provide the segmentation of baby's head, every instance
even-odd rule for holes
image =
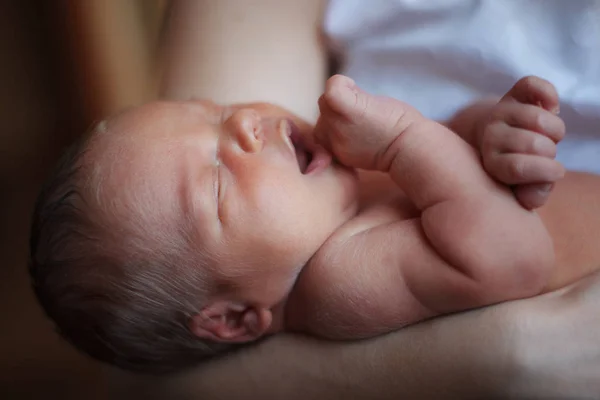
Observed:
[[[282,329],[284,303],[300,271],[327,238],[356,211],[354,173],[333,163],[329,154],[309,143],[310,127],[280,108],[263,104],[222,107],[204,101],[153,103],[125,112],[98,125],[93,132],[68,152],[38,198],[32,227],[30,268],[35,292],[48,315],[55,321],[61,333],[77,347],[96,358],[127,369],[162,372],[184,367]]]

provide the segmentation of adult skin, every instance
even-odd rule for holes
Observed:
[[[359,399],[416,398],[454,399],[459,398],[551,398],[590,399],[600,397],[600,275],[596,274],[569,287],[535,298],[517,301],[435,319],[374,339],[357,342],[330,342],[289,334],[279,335],[228,357],[210,362],[182,375],[157,379],[114,372],[113,381],[113,398],[230,399],[320,399],[353,398]],[[325,79],[326,57],[317,33],[324,5],[322,1],[266,0],[179,0],[172,3],[170,23],[166,31],[164,97],[172,99],[210,98],[219,103],[266,101],[280,105],[313,122],[316,115],[316,100],[322,91]],[[568,204],[568,197],[551,198],[549,206],[559,208]]]

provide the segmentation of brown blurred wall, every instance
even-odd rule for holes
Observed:
[[[153,50],[164,4],[162,0],[88,0],[22,1],[0,0],[0,143],[0,261],[0,399],[107,399],[102,368],[73,351],[54,334],[51,324],[45,319],[31,295],[26,268],[28,231],[31,209],[41,182],[65,145],[88,128],[92,122],[126,106],[140,103],[152,97],[154,92]]]

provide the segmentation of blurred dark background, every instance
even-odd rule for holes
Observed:
[[[0,133],[0,250],[0,399],[103,399],[108,398],[103,369],[99,365],[79,355],[59,339],[35,302],[30,289],[26,267],[29,224],[33,204],[41,183],[63,148],[97,121],[125,106],[137,104],[154,96],[156,84],[155,50],[166,3],[162,0],[0,0]]]

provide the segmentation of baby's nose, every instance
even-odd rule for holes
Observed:
[[[233,113],[225,122],[225,126],[229,134],[236,140],[243,151],[252,153],[260,151],[263,147],[264,139],[261,122],[261,118],[257,111],[250,109],[240,109],[233,112]]]

